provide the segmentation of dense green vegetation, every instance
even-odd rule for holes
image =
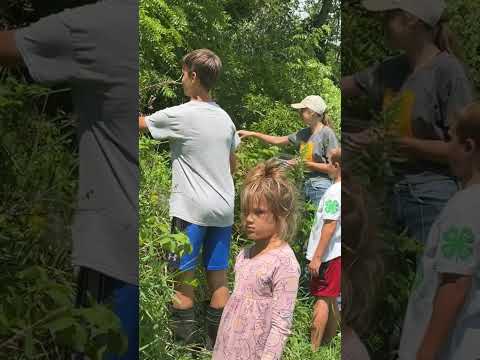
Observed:
[[[322,12],[322,2],[307,1],[302,7],[298,1],[260,0],[202,0],[198,1],[156,0],[142,0],[140,9],[141,47],[140,91],[141,111],[146,113],[185,102],[179,80],[181,73],[180,58],[189,51],[198,48],[210,48],[222,58],[225,71],[214,95],[217,101],[230,115],[238,128],[247,128],[278,135],[286,135],[302,127],[297,113],[288,107],[290,103],[299,101],[309,94],[321,94],[329,105],[337,134],[340,129],[340,93],[338,87],[340,64],[339,49],[339,1],[326,1]],[[168,323],[168,304],[172,296],[173,274],[168,273],[161,256],[169,250],[185,251],[185,237],[169,235],[168,199],[170,187],[170,167],[167,143],[158,143],[145,136],[140,139],[141,170],[142,178],[140,199],[141,323],[141,351],[144,359],[191,359],[193,350],[174,345]],[[317,353],[312,353],[309,342],[309,330],[312,308],[312,300],[303,286],[298,297],[292,335],[285,350],[284,359],[340,359],[340,333],[334,342]],[[238,153],[239,165],[235,178],[237,191],[247,170],[257,163],[279,154],[281,150],[249,139],[242,144]],[[304,267],[303,245],[311,228],[312,212],[306,209],[300,230],[294,244],[298,259]],[[230,265],[239,251],[247,242],[240,231],[237,211]],[[197,299],[200,306],[208,297],[203,286],[197,286]],[[202,359],[209,359],[210,354],[206,350],[197,355]],[[199,271],[199,284],[205,284],[203,271]],[[300,186],[301,170],[294,174]],[[198,315],[200,320],[204,309],[198,305]],[[293,153],[294,148],[281,151]]]

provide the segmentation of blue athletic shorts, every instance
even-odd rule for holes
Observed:
[[[173,268],[182,271],[194,270],[197,266],[201,251],[203,253],[203,264],[206,270],[211,271],[220,270],[224,270],[228,268],[229,255],[232,232],[232,226],[222,227],[210,227],[193,224],[178,218],[173,218],[172,223],[172,233],[177,232],[185,232],[188,237],[192,247],[192,252],[179,258],[174,255],[169,255],[170,264]]]
[[[108,276],[104,274],[89,268],[81,267],[78,278],[78,285],[76,304],[77,308],[90,307],[89,297],[93,298],[97,303],[108,305],[118,317],[120,321],[124,335],[127,337],[128,345],[127,352],[120,356],[112,354],[105,354],[104,360],[139,360],[139,287]],[[78,353],[73,356],[73,360],[85,360],[87,356]]]

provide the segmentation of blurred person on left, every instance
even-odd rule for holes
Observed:
[[[0,31],[0,66],[26,66],[34,81],[44,84],[68,84],[72,90],[72,98],[77,116],[77,134],[79,141],[79,180],[77,201],[72,229],[73,246],[72,261],[78,272],[76,306],[81,307],[90,307],[90,295],[96,302],[111,305],[118,317],[128,340],[128,350],[123,356],[107,355],[107,359],[138,359],[139,338],[138,331],[139,316],[138,259],[138,125],[136,121],[138,110],[138,38],[132,35],[138,33],[137,0],[107,0],[66,10],[46,17],[26,27],[10,31]],[[84,359],[84,354],[75,354],[75,359]]]

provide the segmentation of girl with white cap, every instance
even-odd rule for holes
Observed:
[[[339,144],[335,134],[329,125],[327,110],[327,105],[321,96],[312,95],[308,96],[299,103],[290,105],[294,108],[298,110],[303,122],[308,126],[295,133],[285,136],[274,136],[252,131],[240,130],[238,133],[241,139],[251,136],[258,138],[263,141],[275,145],[285,145],[292,144],[299,147],[301,153],[307,169],[305,176],[305,190],[306,200],[311,202],[317,208],[321,198],[326,190],[330,187],[331,183],[328,173],[329,167],[327,156],[332,149],[337,148]],[[293,166],[298,160],[289,160],[288,163]]]
[[[456,50],[444,16],[445,4],[443,0],[367,0],[362,3],[368,10],[382,12],[388,44],[393,48],[402,51],[401,55],[393,57],[350,76],[344,77],[341,81],[342,96],[347,97],[366,95],[373,101],[376,109],[384,114],[389,124],[400,157],[391,155],[390,160],[394,174],[394,187],[392,193],[392,208],[399,226],[407,228],[409,235],[424,244],[433,222],[447,201],[459,188],[447,165],[448,146],[447,145],[451,115],[473,100],[472,88],[462,64],[455,54]],[[362,146],[373,140],[368,130],[362,133],[343,137],[346,143]]]

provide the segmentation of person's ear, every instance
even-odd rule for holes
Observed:
[[[192,71],[190,75],[190,77],[192,81],[193,82],[197,80],[197,73],[194,71]]]

